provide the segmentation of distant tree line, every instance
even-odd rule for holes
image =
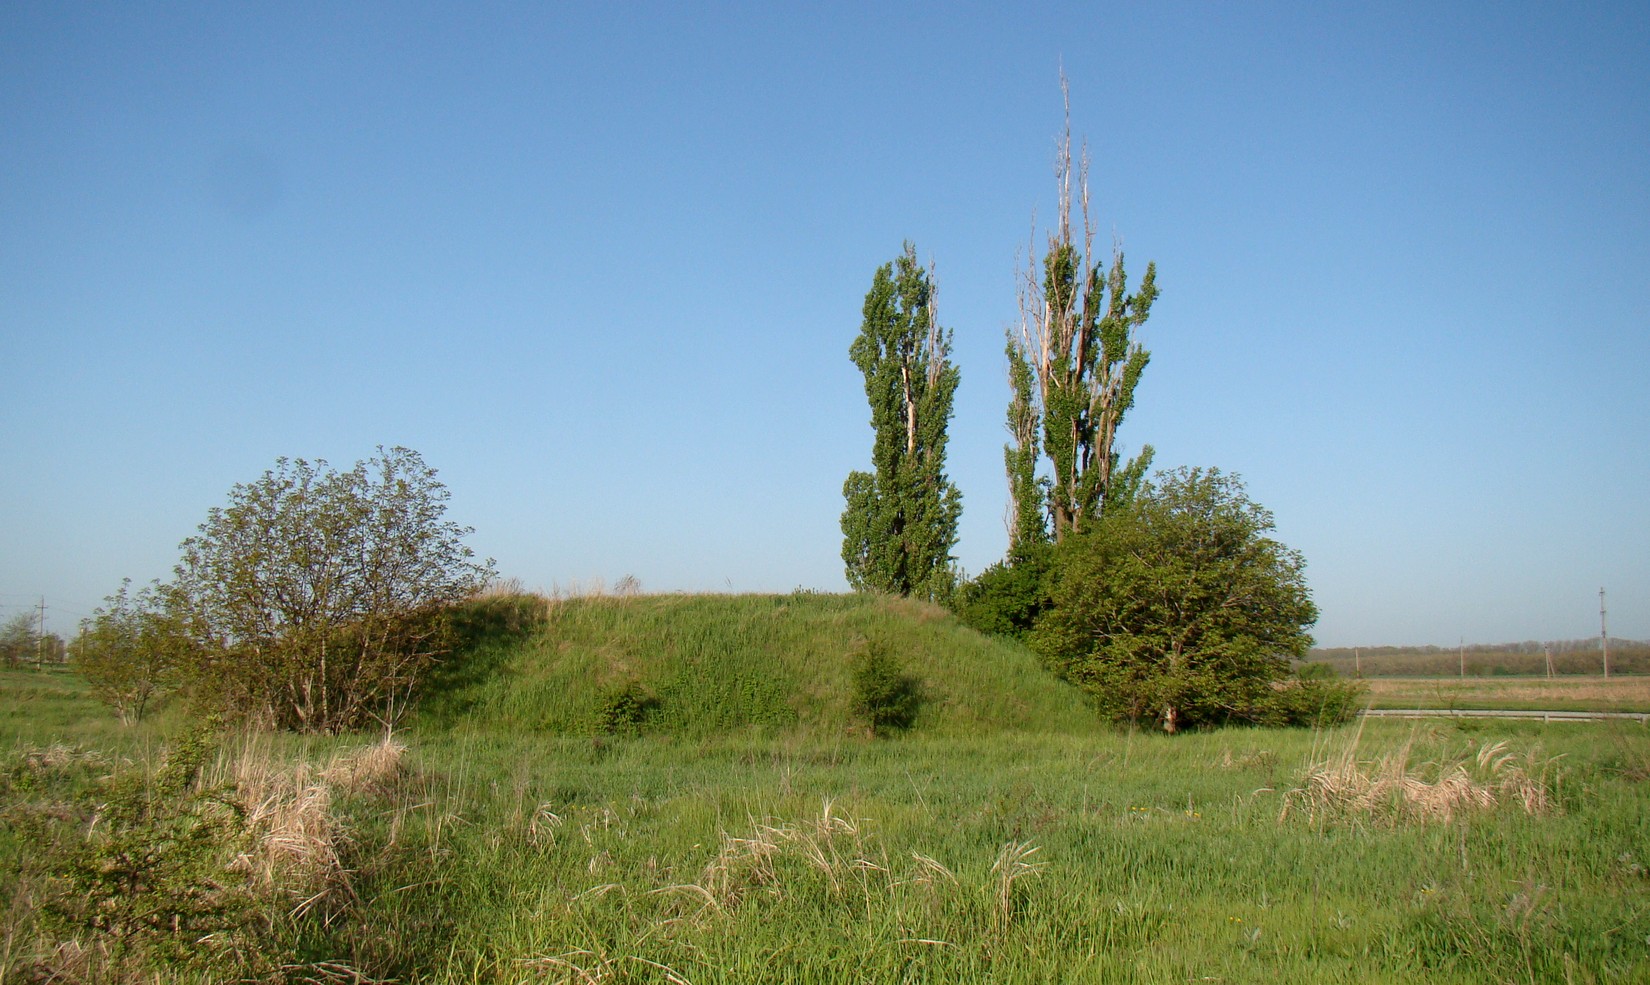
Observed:
[[[44,665],[61,663],[65,657],[65,643],[57,634],[41,631],[38,614],[25,609],[0,624],[0,666],[16,667],[26,664]]]
[[[1460,675],[1463,665],[1468,676],[1543,676],[1548,670],[1542,643],[1526,641],[1517,643],[1467,645],[1465,649],[1434,646],[1403,647],[1391,646],[1354,648],[1346,647],[1312,649],[1305,658],[1317,665],[1329,667],[1342,677],[1444,677]],[[1552,673],[1559,675],[1599,675],[1603,669],[1600,641],[1596,639],[1552,642]],[[1609,647],[1610,669],[1613,674],[1650,674],[1650,642],[1611,638]]]

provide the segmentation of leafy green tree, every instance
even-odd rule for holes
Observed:
[[[1041,453],[1039,433],[1040,427],[1037,398],[1037,375],[1020,346],[1011,336],[1005,352],[1008,364],[1008,378],[1013,394],[1008,411],[1007,429],[1014,441],[1003,449],[1010,492],[1008,522],[1011,553],[1028,550],[1047,542],[1049,536],[1045,511],[1049,484],[1037,474]]]
[[[415,451],[397,446],[343,472],[330,471],[325,462],[281,459],[256,482],[234,486],[227,507],[212,509],[196,535],[184,541],[171,590],[202,655],[192,669],[192,685],[227,710],[300,731],[337,731],[362,726],[368,718],[394,720],[428,665],[449,646],[445,609],[479,590],[492,575],[492,562],[477,563],[462,539],[473,531],[444,519],[449,493]]]
[[[1011,547],[1049,537],[1057,541],[1098,517],[1104,507],[1127,498],[1144,478],[1153,454],[1149,445],[1127,465],[1120,465],[1115,439],[1150,356],[1136,338],[1158,294],[1153,263],[1135,290],[1129,291],[1122,250],[1114,246],[1110,266],[1098,262],[1090,216],[1086,149],[1076,170],[1080,194],[1081,242],[1073,228],[1073,175],[1068,97],[1067,127],[1055,171],[1060,190],[1058,219],[1041,262],[1027,265],[1020,288],[1021,325],[1008,336],[1009,381],[1013,392],[1006,425],[1014,441],[1004,450],[1011,495],[1010,526]],[[1048,458],[1049,476],[1042,482],[1035,476],[1040,453]]]
[[[872,472],[853,471],[844,484],[843,555],[850,584],[859,591],[869,589],[933,599],[945,598],[953,587],[952,555],[961,508],[960,493],[944,474],[947,430],[959,374],[949,360],[951,333],[938,325],[932,277],[918,263],[915,248],[907,242],[901,255],[878,269],[864,301],[862,327],[849,352],[864,376],[874,435]]]
[[[15,667],[26,661],[35,659],[39,641],[35,614],[31,611],[22,611],[7,620],[0,628],[0,656],[6,667]]]
[[[1230,720],[1272,721],[1281,685],[1290,675],[1290,659],[1304,656],[1312,641],[1307,629],[1318,618],[1305,581],[1303,556],[1268,536],[1274,528],[1272,514],[1249,499],[1239,478],[1216,470],[1184,469],[1160,474],[1126,506],[1106,512],[1084,532],[1063,542],[1056,553],[1050,606],[1031,635],[1031,644],[1058,673],[1090,691],[1103,710],[1120,719],[1156,721],[1165,731]]]
[[[82,626],[70,649],[74,669],[87,680],[93,693],[116,712],[123,725],[141,721],[151,700],[177,686],[179,673],[190,663],[193,647],[182,618],[168,607],[165,587],[157,584],[131,595],[128,580]]]

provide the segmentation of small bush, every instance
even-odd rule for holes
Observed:
[[[601,735],[639,735],[648,719],[660,706],[659,700],[635,680],[627,680],[621,684],[607,689],[602,692],[595,718],[594,731]]]
[[[140,766],[125,767],[64,809],[36,817],[30,833],[35,852],[32,864],[39,881],[44,929],[90,966],[93,979],[120,980],[145,973],[187,969],[207,975],[239,978],[269,973],[280,963],[268,909],[233,866],[249,845],[248,819],[233,791],[199,785],[200,770],[215,750],[214,721],[187,733],[150,778]]]
[[[1325,727],[1350,721],[1364,704],[1366,687],[1360,682],[1316,675],[1302,675],[1275,684],[1261,702],[1253,718],[1260,724],[1282,726]],[[1322,665],[1307,664],[1303,669]]]
[[[1295,676],[1303,680],[1334,680],[1339,679],[1340,675],[1332,664],[1321,661],[1308,661],[1298,664],[1295,668]]]
[[[904,673],[898,662],[880,644],[872,643],[856,658],[853,674],[854,710],[870,728],[873,735],[885,735],[892,731],[907,730],[914,724],[922,703],[920,682]]]
[[[974,579],[958,587],[951,600],[950,606],[964,624],[982,633],[1024,640],[1038,618],[1051,604],[1049,578],[1053,547],[1049,545],[1035,545],[989,567]]]

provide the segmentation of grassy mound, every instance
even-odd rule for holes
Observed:
[[[670,595],[552,600],[526,596],[495,597],[474,602],[460,620],[466,643],[429,683],[416,718],[420,726],[529,734],[652,733],[697,737],[732,731],[834,736],[864,728],[854,709],[854,658],[875,647],[916,684],[921,703],[912,730],[943,735],[983,734],[999,731],[1092,731],[1097,724],[1078,692],[1044,672],[1025,648],[980,636],[937,606],[895,598],[800,593],[791,595]]]

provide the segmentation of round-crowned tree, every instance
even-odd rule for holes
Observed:
[[[282,458],[256,482],[235,485],[225,507],[212,509],[196,535],[184,541],[169,596],[198,645],[188,676],[198,695],[231,712],[300,731],[336,731],[358,727],[373,718],[391,721],[405,705],[422,672],[450,644],[444,610],[480,589],[493,576],[492,560],[478,563],[462,539],[473,531],[444,519],[449,493],[416,451],[396,446],[339,473],[324,462]]]
[[[1055,553],[1050,605],[1031,634],[1031,643],[1054,671],[1089,691],[1103,712],[1121,720],[1154,722],[1170,733],[1203,723],[1274,720],[1277,691],[1289,674],[1291,658],[1303,656],[1313,641],[1307,630],[1318,618],[1305,581],[1303,556],[1271,538],[1273,515],[1248,498],[1240,478],[1212,469],[1182,469],[1159,474],[1128,505],[1103,513],[1086,531],[1066,539]]]
[[[78,635],[68,648],[72,666],[87,683],[92,693],[114,710],[124,725],[141,721],[151,701],[176,687],[179,669],[190,666],[191,642],[183,624],[169,605],[167,589],[157,584],[131,593],[129,580],[82,624]]]

